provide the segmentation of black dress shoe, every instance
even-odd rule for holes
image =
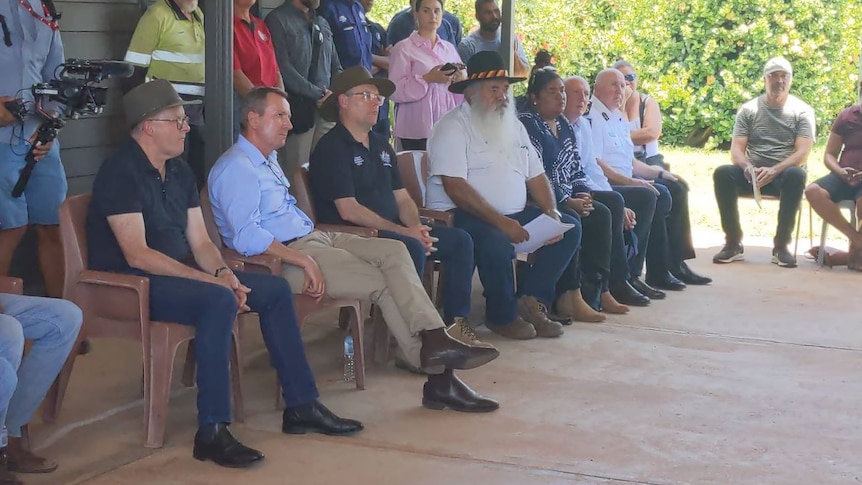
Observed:
[[[671,274],[678,279],[687,284],[694,285],[706,285],[712,282],[711,278],[699,275],[693,272],[685,262],[681,262],[677,270],[671,270]]]
[[[447,370],[442,374],[430,375],[423,388],[423,406],[430,409],[441,410],[447,407],[455,411],[480,413],[493,411],[499,408],[499,403],[475,392],[455,375],[451,370]]]
[[[195,436],[193,455],[199,461],[211,460],[221,466],[233,468],[246,468],[263,459],[264,455],[260,452],[245,446],[237,440],[228,427],[227,423],[220,423],[204,426],[199,428]]]
[[[334,436],[354,434],[365,427],[358,421],[339,417],[333,413],[320,402],[316,400],[311,403],[294,408],[286,408],[283,413],[283,421],[282,432],[290,434],[304,434],[310,431]]]
[[[634,289],[651,300],[657,300],[666,298],[666,294],[664,292],[652,287],[648,284],[638,277],[632,277],[629,281],[629,283],[633,289]]]
[[[683,291],[686,287],[685,283],[676,278],[669,272],[665,272],[665,275],[654,278],[648,274],[646,280],[647,284],[655,288],[660,288],[664,290],[677,291]]]
[[[609,288],[610,293],[617,302],[626,305],[644,307],[649,305],[650,299],[636,290],[628,281],[625,281],[620,284]]]
[[[420,351],[420,360],[423,370],[430,374],[440,374],[446,369],[472,369],[485,364],[497,358],[499,353],[496,348],[477,347],[468,345],[450,337],[443,328],[422,331],[422,347]]]

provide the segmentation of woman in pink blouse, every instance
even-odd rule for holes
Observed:
[[[397,105],[393,136],[401,140],[401,147],[406,150],[424,150],[433,125],[442,116],[462,102],[462,96],[448,92],[449,84],[466,78],[466,72],[455,46],[437,36],[437,30],[441,24],[443,12],[443,0],[415,0],[413,9],[418,29],[406,39],[399,42],[393,47],[390,59],[389,78],[397,87],[391,98]]]

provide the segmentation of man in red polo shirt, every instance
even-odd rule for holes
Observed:
[[[251,14],[250,10],[257,0],[233,0],[234,6],[234,42],[233,79],[236,96],[234,102],[234,131],[235,135],[239,133],[239,114],[238,110],[242,99],[254,87],[274,87],[284,90],[284,83],[278,67],[270,32],[263,20]]]

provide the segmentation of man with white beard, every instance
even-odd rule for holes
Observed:
[[[428,141],[429,167],[426,204],[431,209],[453,212],[455,226],[465,230],[472,236],[476,263],[486,299],[485,322],[489,329],[507,338],[557,337],[563,334],[562,324],[547,317],[548,309],[555,299],[556,284],[580,244],[581,227],[579,221],[557,211],[554,197],[540,158],[521,123],[517,119],[509,97],[509,84],[525,79],[510,77],[500,54],[486,50],[471,57],[467,63],[468,79],[450,84],[449,91],[464,95],[465,102],[441,118],[435,126]],[[532,265],[519,276],[519,290],[514,290],[514,273],[511,262],[515,255],[513,245],[527,240],[529,235],[522,225],[543,214],[576,226],[560,237],[549,242],[533,254]],[[528,190],[534,205],[527,205]]]

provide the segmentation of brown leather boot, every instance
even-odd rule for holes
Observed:
[[[472,347],[450,337],[446,332],[444,327],[433,329],[422,331],[422,347],[420,351],[420,360],[423,370],[430,374],[438,374],[447,369],[472,369],[485,364],[499,357],[499,352],[494,348]]]
[[[601,322],[605,320],[606,316],[596,311],[587,304],[583,298],[580,289],[566,292],[559,297],[556,303],[557,311],[559,314],[567,316],[577,321],[584,322]]]
[[[49,473],[54,471],[58,467],[57,463],[42,457],[39,457],[23,447],[21,438],[15,438],[10,436],[8,439],[8,445],[6,450],[7,462],[7,467],[9,471],[21,473]]]
[[[606,291],[601,294],[600,299],[602,310],[603,312],[611,314],[625,314],[629,312],[630,308],[623,304],[619,303],[609,291]]]
[[[552,338],[561,336],[564,332],[563,327],[560,323],[550,320],[547,315],[547,308],[534,297],[525,295],[520,297],[517,303],[520,317],[527,322],[533,325],[537,336],[541,337]]]

